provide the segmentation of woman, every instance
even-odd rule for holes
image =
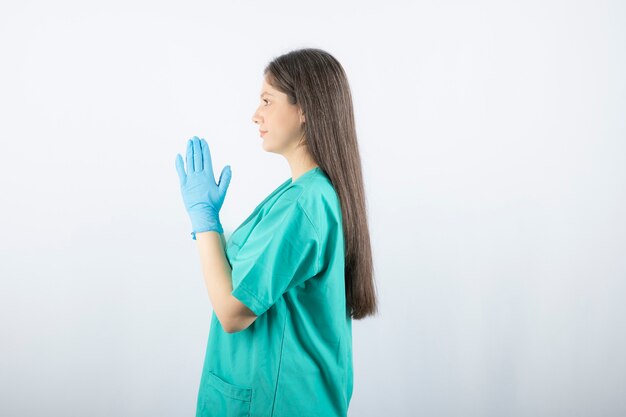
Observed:
[[[309,48],[293,51],[276,58],[265,67],[259,106],[251,119],[259,126],[265,150],[283,155],[289,164],[292,175],[267,196],[225,242],[219,215],[231,177],[230,166],[226,166],[215,184],[209,148],[205,140],[195,137],[187,142],[186,173],[179,153],[176,162],[184,202],[192,223],[192,238],[197,241],[204,276],[213,309],[209,338],[198,396],[196,416],[325,416],[346,416],[353,389],[351,320],[376,314],[377,310],[364,190],[349,85],[343,69],[336,59],[323,50]]]

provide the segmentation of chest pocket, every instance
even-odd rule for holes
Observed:
[[[231,235],[227,241],[226,250],[226,254],[229,259],[235,259],[240,249],[246,241],[256,225],[265,214],[266,210],[260,207],[255,210],[255,212],[246,219]]]
[[[217,416],[240,417],[249,417],[252,397],[252,388],[232,384],[227,382],[211,371],[206,374],[206,384],[198,399],[198,417],[212,417]]]
[[[238,245],[233,242],[228,241],[226,249],[225,251],[227,259],[231,262],[234,260],[238,253],[240,248]]]

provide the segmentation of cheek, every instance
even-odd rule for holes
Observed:
[[[283,133],[285,134],[289,134],[296,130],[298,126],[297,121],[292,113],[288,112],[283,112],[277,115],[273,121],[273,125]]]
[[[264,126],[269,132],[265,137],[273,142],[286,142],[291,140],[297,133],[299,127],[297,114],[296,113],[275,107],[272,110],[268,109],[264,116]]]

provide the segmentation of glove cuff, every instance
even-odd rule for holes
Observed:
[[[204,230],[192,231],[191,234],[193,240],[197,240],[196,237],[196,233],[204,232],[209,231],[215,231],[221,234],[223,231],[222,227],[221,226],[217,229],[218,228],[214,229]]]
[[[193,240],[196,240],[196,233],[211,231],[215,231],[219,233],[223,233],[223,228],[220,221],[219,216],[211,216],[207,217],[203,216],[196,216],[192,218],[192,229],[191,236]]]

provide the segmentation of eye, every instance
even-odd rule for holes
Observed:
[[[264,102],[269,103],[269,101],[267,99],[263,99]]]

